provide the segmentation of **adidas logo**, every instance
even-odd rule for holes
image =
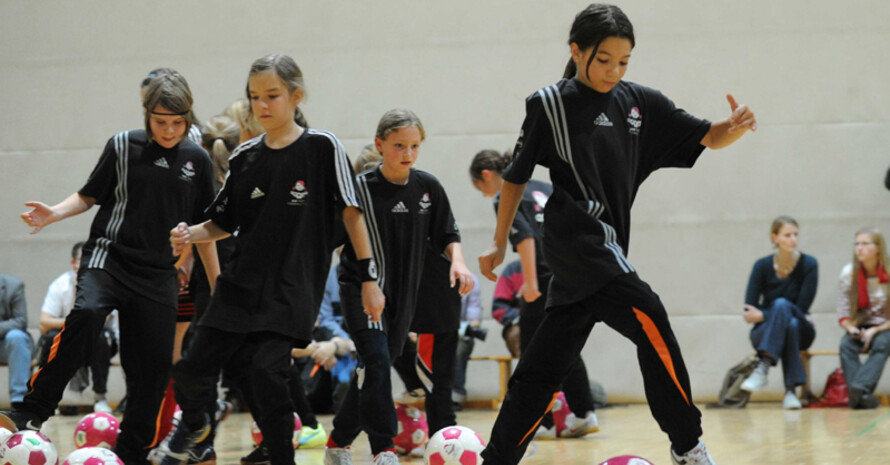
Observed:
[[[160,167],[169,169],[170,168],[168,163],[165,158],[160,158],[156,160],[155,159],[154,165]]]
[[[406,208],[406,207],[403,202],[400,201],[391,211],[394,213],[406,213],[410,211]]]
[[[256,199],[264,196],[265,195],[257,186],[252,192],[250,196],[251,199]]]
[[[600,115],[595,119],[594,124],[596,126],[612,127],[614,125],[613,124],[607,117],[604,113],[600,113]]]

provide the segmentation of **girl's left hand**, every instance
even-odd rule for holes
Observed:
[[[372,322],[379,322],[385,306],[385,297],[383,294],[376,281],[367,281],[362,283],[362,302],[364,310],[364,313],[370,316]]]
[[[747,130],[756,131],[757,128],[756,119],[752,110],[746,105],[737,103],[732,94],[727,94],[727,99],[731,107],[732,113],[729,119],[730,126],[728,132],[732,133],[738,130]]]
[[[878,332],[877,327],[874,326],[861,331],[860,340],[863,344],[862,352],[867,353],[870,349],[870,345],[874,337]]]
[[[475,280],[470,272],[462,262],[453,262],[450,271],[450,284],[453,289],[457,281],[459,281],[459,292],[461,296],[466,295],[475,287]]]

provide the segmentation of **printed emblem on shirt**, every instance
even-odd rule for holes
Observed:
[[[549,198],[544,192],[535,190],[536,191],[532,191],[532,196],[536,203],[534,208],[535,210],[535,220],[539,223],[543,223],[544,217],[543,210]]]
[[[179,178],[186,181],[191,181],[192,177],[194,177],[196,173],[192,161],[188,161],[181,169],[181,174]]]
[[[402,201],[400,201],[397,205],[393,207],[391,211],[394,213],[408,213],[409,211],[406,207]]]
[[[162,157],[154,161],[154,165],[159,167],[168,169],[170,168],[168,163],[166,159]]]
[[[255,188],[251,193],[250,198],[252,199],[256,199],[264,196],[266,194],[257,187],[255,187]]]
[[[627,121],[628,125],[628,133],[634,135],[638,135],[642,124],[642,116],[638,108],[639,107],[633,107],[630,111],[628,115]]]
[[[600,113],[600,115],[595,119],[594,124],[596,126],[611,127],[614,125],[613,124],[604,113]]]
[[[524,145],[524,130],[520,130],[520,133],[516,143],[514,147],[513,154],[514,152],[514,157],[518,156],[521,152]]]
[[[428,210],[431,205],[430,199],[428,193],[424,193],[420,201],[419,200],[419,205],[421,208],[420,212],[421,214],[430,212]]]
[[[303,180],[298,180],[292,188],[291,187],[290,194],[291,197],[287,204],[287,205],[292,206],[301,206],[305,204],[307,197],[309,193]]]

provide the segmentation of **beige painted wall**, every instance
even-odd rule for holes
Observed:
[[[0,270],[26,280],[31,327],[36,327],[43,294],[53,278],[66,269],[69,245],[85,237],[92,214],[72,219],[30,237],[18,217],[27,199],[55,203],[82,186],[106,140],[115,132],[141,126],[137,85],[149,69],[164,65],[178,69],[190,80],[200,118],[210,118],[243,92],[247,70],[253,59],[274,51],[293,55],[305,73],[309,97],[303,108],[312,126],[334,131],[353,154],[370,141],[379,115],[393,106],[413,108],[423,120],[429,133],[418,166],[438,175],[448,191],[464,235],[465,253],[475,271],[475,257],[489,242],[495,224],[490,205],[473,190],[465,173],[471,156],[481,148],[510,148],[523,118],[523,97],[559,78],[569,52],[564,42],[572,19],[585,2],[484,1],[416,2],[274,1],[261,3],[152,1],[148,2],[32,2],[1,0],[0,15]],[[833,319],[837,273],[850,256],[853,230],[867,223],[890,229],[882,180],[890,161],[890,93],[884,89],[890,66],[884,45],[890,41],[890,3],[877,1],[701,1],[651,2],[635,0],[621,3],[636,27],[637,44],[626,79],[656,87],[693,114],[713,119],[729,116],[724,94],[730,91],[756,111],[760,129],[727,150],[705,153],[692,171],[668,170],[653,175],[641,190],[635,207],[630,259],[665,302],[684,352],[697,398],[714,398],[725,370],[751,350],[740,311],[747,276],[755,259],[770,252],[766,229],[774,215],[795,215],[802,224],[801,248],[819,258],[821,283],[813,311],[819,332],[814,347],[834,349],[841,334]],[[584,353],[591,373],[612,395],[641,400],[642,388],[631,345],[606,328],[597,328]],[[488,369],[473,367],[470,395],[484,395],[497,389]],[[838,361],[824,359],[814,366],[818,386]],[[497,354],[505,351],[495,335],[480,351]],[[778,369],[769,380],[773,398],[782,391]],[[483,284],[487,314],[493,285]]]

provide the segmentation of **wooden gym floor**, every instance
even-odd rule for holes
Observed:
[[[798,464],[802,465],[887,463],[890,459],[890,409],[883,407],[869,411],[840,408],[783,411],[779,403],[752,403],[742,410],[702,409],[704,434],[703,438],[716,462],[721,465],[742,464]],[[658,428],[645,405],[634,404],[601,409],[598,413],[601,431],[585,438],[553,441],[533,441],[522,464],[596,465],[608,458],[621,455],[637,455],[646,458],[656,465],[670,465],[667,437]],[[239,464],[240,457],[250,451],[252,446],[249,431],[251,420],[247,414],[234,414],[221,424],[216,443],[219,465]],[[73,449],[73,430],[80,417],[55,416],[42,429],[56,444],[60,454],[60,463]],[[487,441],[496,413],[492,410],[469,410],[458,413],[458,423],[475,429]],[[296,460],[298,465],[323,465],[323,448],[296,451]],[[362,434],[354,444],[353,457],[355,464],[371,464],[371,459],[366,437]],[[329,433],[332,416],[325,415],[320,418]],[[421,464],[423,460],[403,458],[402,464]]]

